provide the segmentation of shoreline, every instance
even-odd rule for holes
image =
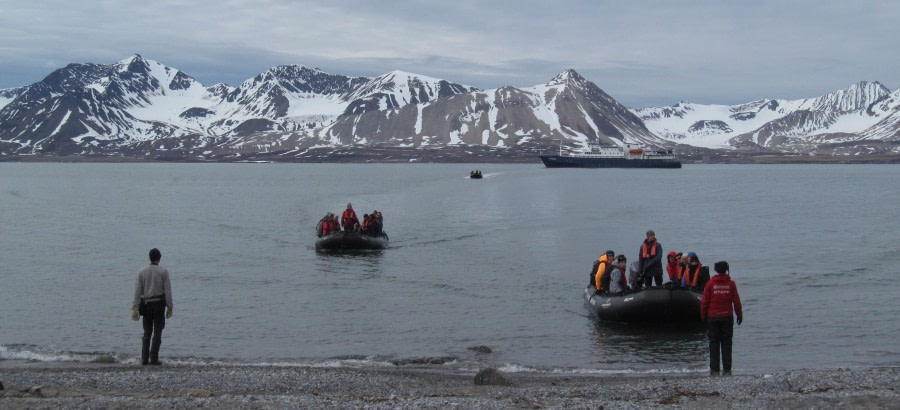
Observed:
[[[26,155],[0,156],[0,163],[179,163],[198,164],[202,163],[215,164],[240,163],[248,164],[261,163],[284,164],[466,164],[477,165],[530,164],[543,166],[537,154],[530,155],[484,156],[453,156],[429,155],[417,150],[414,154],[374,156],[349,156],[345,155],[284,158],[262,155],[253,155],[225,158],[208,158],[182,157],[174,158],[95,155]],[[684,155],[679,157],[684,165],[705,164],[734,165],[815,164],[839,164],[850,165],[883,164],[900,164],[900,153],[890,153],[859,155],[814,155],[771,153],[760,153],[744,154],[725,153],[713,155]]]
[[[704,374],[598,375],[523,372],[503,373],[497,378],[480,379],[488,384],[476,384],[476,371],[450,371],[432,366],[380,368],[226,365],[173,365],[151,366],[85,363],[50,364],[41,362],[12,367],[0,365],[0,380],[6,388],[0,391],[0,408],[193,408],[198,407],[231,408],[311,407],[316,408],[372,407],[378,408],[533,408],[667,407],[673,405],[690,408],[748,408],[845,407],[886,408],[895,406],[900,395],[900,367],[821,370],[795,370],[713,377]]]

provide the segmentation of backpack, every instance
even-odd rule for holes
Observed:
[[[698,281],[698,287],[702,290],[705,286],[705,285],[710,279],[709,267],[707,266],[702,266],[700,270]]]

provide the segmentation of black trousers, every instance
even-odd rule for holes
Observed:
[[[662,272],[658,272],[652,273],[648,272],[644,278],[644,286],[648,288],[652,286],[654,281],[656,286],[662,286],[663,277]]]
[[[661,269],[656,269],[655,270],[656,266],[652,267],[654,268],[648,269],[644,272],[641,282],[643,283],[638,283],[638,288],[642,285],[648,288],[652,286],[655,281],[655,286],[661,286],[663,281],[663,273]]]
[[[732,349],[733,323],[733,317],[708,318],[707,325],[707,330],[709,342],[710,366],[711,373],[719,373],[720,369],[720,353],[721,357],[722,371],[730,374],[732,366]]]
[[[158,362],[159,353],[161,342],[161,333],[165,326],[165,311],[166,305],[164,301],[146,303],[144,308],[143,325],[144,332],[142,341],[141,360],[142,364],[154,363]]]

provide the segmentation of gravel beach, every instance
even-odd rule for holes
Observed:
[[[493,378],[478,378],[475,372],[450,372],[430,367],[404,368],[331,368],[299,366],[199,365],[144,366],[113,364],[32,364],[0,368],[0,380],[6,389],[0,391],[0,409],[70,408],[257,408],[647,408],[675,406],[689,408],[900,408],[900,368],[878,368],[858,370],[793,371],[714,377],[699,374],[593,375],[529,372],[495,373]]]

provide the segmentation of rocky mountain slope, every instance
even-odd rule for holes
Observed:
[[[71,64],[53,72],[40,82],[19,88],[0,90],[0,160],[33,156],[57,156],[214,161],[265,159],[288,161],[389,160],[419,157],[432,160],[534,160],[541,150],[553,150],[558,145],[573,147],[593,142],[619,144],[626,140],[656,147],[675,148],[688,157],[712,153],[879,154],[900,153],[900,91],[892,92],[878,82],[862,82],[822,97],[798,100],[764,100],[733,106],[680,103],[671,107],[628,109],[575,71],[567,69],[545,84],[525,88],[505,87],[485,90],[417,74],[395,71],[374,78],[342,76],[300,66],[276,66],[234,87],[223,84],[204,86],[181,70],[135,55],[114,64]]]
[[[534,155],[536,151],[557,144],[578,145],[593,141],[620,143],[624,138],[652,145],[674,145],[650,133],[637,116],[573,70],[564,71],[546,84],[523,89],[511,87],[485,90],[397,70],[375,78],[348,77],[299,66],[277,66],[235,87],[219,84],[206,87],[179,70],[136,55],[112,65],[73,64],[52,73],[40,82],[0,93],[0,154],[5,156],[28,155],[74,155],[201,160],[221,160],[265,156],[275,159],[327,159],[329,155],[372,149],[484,150],[507,155]]]

